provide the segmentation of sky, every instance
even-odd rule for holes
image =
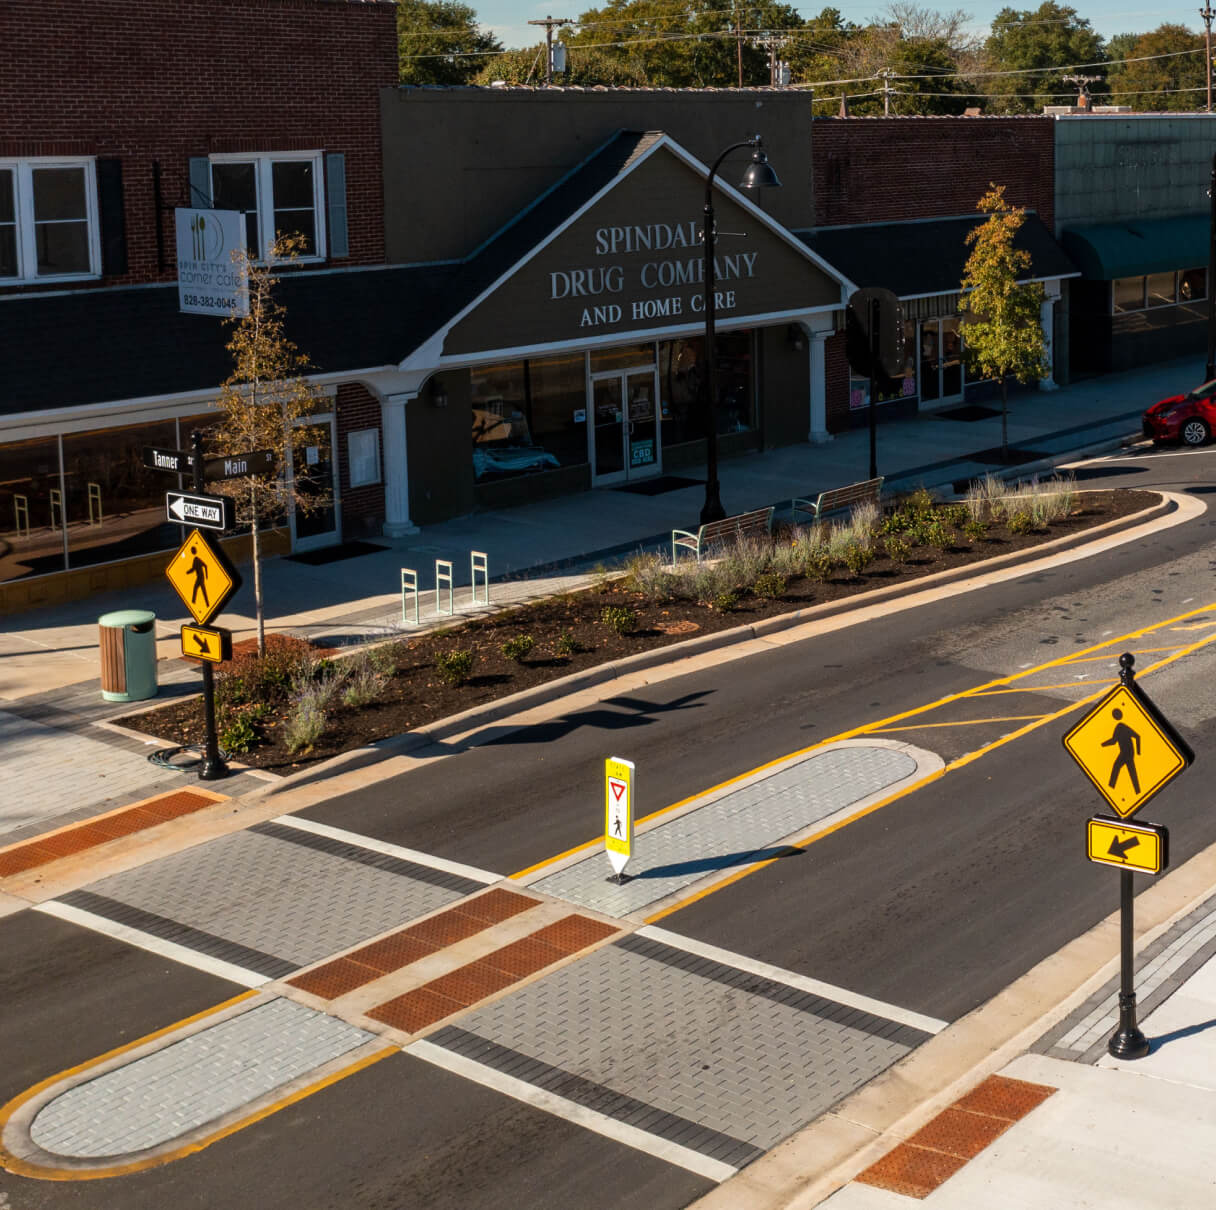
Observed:
[[[527,25],[528,20],[551,15],[573,19],[589,8],[599,6],[603,0],[586,0],[576,5],[563,6],[560,1],[536,4],[525,0],[465,0],[474,8],[481,26],[490,28],[507,47],[534,45],[543,38],[543,28]],[[1071,0],[1078,13],[1089,20],[1093,29],[1104,37],[1127,32],[1145,32],[1167,22],[1181,24],[1197,32],[1202,32],[1197,3],[1152,8],[1138,7],[1137,0],[1099,0],[1092,8]],[[922,7],[949,11],[959,7],[972,16],[971,26],[985,35],[997,12],[1006,7],[1024,10],[1037,8],[1040,0],[987,0],[983,3],[948,2],[934,3],[922,0]],[[846,20],[862,25],[884,10],[888,0],[837,0],[829,5],[838,9]],[[804,18],[812,17],[826,6],[822,3],[795,6]]]

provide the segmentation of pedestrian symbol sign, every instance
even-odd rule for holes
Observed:
[[[633,800],[635,767],[632,762],[614,757],[605,761],[605,847],[614,872],[619,878],[632,854],[633,830]]]
[[[219,613],[242,582],[239,574],[218,546],[213,546],[197,527],[190,534],[166,569],[166,575],[197,624],[203,626]]]
[[[1129,818],[1194,760],[1193,753],[1135,682],[1115,687],[1064,736],[1063,745],[1110,806],[1122,818]]]
[[[1116,819],[1097,816],[1087,820],[1086,837],[1086,855],[1090,861],[1151,874],[1160,874],[1168,864],[1168,830],[1163,826],[1151,824],[1126,824]]]

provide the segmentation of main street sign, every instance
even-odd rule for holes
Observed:
[[[142,456],[143,465],[151,469],[163,471],[170,473],[187,474],[191,472],[191,463],[189,451],[162,449],[152,447],[143,447]]]
[[[232,659],[232,640],[230,631],[219,627],[208,628],[186,624],[182,626],[180,633],[182,654],[187,657],[217,663]]]
[[[1129,818],[1193,761],[1195,755],[1135,682],[1116,686],[1064,736],[1063,745],[1109,805],[1122,818]]]
[[[258,450],[239,454],[210,458],[204,461],[204,477],[208,480],[222,480],[274,473],[275,467],[275,458],[272,450]]]
[[[605,763],[605,847],[614,872],[619,877],[632,856],[633,830],[633,793],[635,766],[632,762],[618,758],[608,758]]]
[[[220,547],[212,545],[203,533],[197,527],[189,535],[166,569],[166,575],[197,624],[204,626],[219,613],[241,584],[241,578]]]
[[[166,511],[168,520],[179,523],[190,523],[201,528],[221,531],[233,528],[232,500],[224,497],[169,491],[166,495]]]
[[[1090,861],[1151,874],[1160,874],[1168,866],[1168,830],[1163,826],[1151,824],[1127,824],[1114,819],[1099,816],[1088,819],[1086,830],[1086,855]]]

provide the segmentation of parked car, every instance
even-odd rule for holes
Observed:
[[[1156,442],[1179,441],[1186,445],[1196,447],[1207,443],[1216,429],[1216,379],[1202,384],[1186,394],[1173,396],[1159,401],[1145,411],[1142,422],[1144,434]]]

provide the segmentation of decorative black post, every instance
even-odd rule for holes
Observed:
[[[199,774],[200,780],[217,780],[228,776],[230,772],[219,751],[215,712],[213,667],[210,661],[204,660],[202,664],[204,717],[205,725],[205,751]],[[194,490],[201,492],[204,487],[204,463],[201,432],[196,430],[191,433],[191,458]]]
[[[876,296],[870,300],[870,339],[869,416],[869,445],[870,457],[869,478],[875,480],[878,476],[876,450],[876,398],[879,366],[881,303]]]
[[[1148,1040],[1138,1026],[1134,985],[1134,942],[1133,873],[1129,870],[1120,870],[1121,978],[1118,1027],[1108,1041],[1108,1051],[1115,1058],[1134,1059],[1146,1056],[1150,1049]],[[1125,653],[1120,656],[1120,679],[1123,686],[1131,690],[1134,685],[1134,654]]]

